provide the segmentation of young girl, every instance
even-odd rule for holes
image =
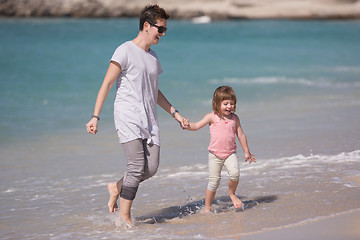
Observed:
[[[236,135],[245,153],[245,161],[249,161],[249,163],[256,162],[255,156],[251,154],[248,146],[246,137],[242,129],[238,116],[234,113],[236,109],[236,95],[232,88],[228,86],[221,86],[214,91],[212,103],[213,110],[214,111],[208,114],[201,120],[195,123],[188,123],[187,130],[195,131],[209,124],[211,138],[209,148],[209,182],[206,190],[205,201],[205,212],[209,212],[221,179],[221,172],[223,165],[227,169],[229,176],[228,185],[229,183],[229,194],[235,208],[243,208],[243,204],[235,194],[239,179],[239,170],[238,161],[236,153],[236,148],[235,135]]]

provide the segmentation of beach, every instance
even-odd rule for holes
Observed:
[[[147,0],[134,0],[130,2],[123,0],[105,0],[101,1],[81,0],[67,0],[58,2],[37,0],[28,1],[24,0],[5,0],[0,3],[0,16],[15,17],[75,17],[79,18],[94,17],[98,18],[119,17],[138,17],[138,14],[145,5],[155,3],[167,9],[173,19],[191,19],[205,16],[211,20],[242,19],[299,19],[303,20],[316,19],[360,19],[360,1],[354,0],[315,0],[309,1],[293,0],[289,1],[283,0],[230,0],[226,1],[218,0],[188,0],[179,2],[175,0],[159,0],[155,1]]]
[[[94,137],[86,132],[85,125],[92,113],[96,96],[114,50],[122,43],[137,35],[138,19],[79,19],[57,18],[13,19],[1,18],[0,23],[0,109],[2,113],[0,143],[0,239],[245,239],[339,239],[350,240],[359,238],[360,194],[360,124],[360,97],[359,21],[312,21],[270,20],[245,21],[231,20],[199,24],[183,20],[168,20],[168,32],[153,49],[159,57],[164,72],[160,75],[159,88],[180,113],[192,121],[197,121],[211,110],[212,93],[219,85],[230,85],[235,90],[238,100],[236,113],[246,134],[250,149],[257,159],[255,165],[246,163],[239,142],[237,151],[240,165],[240,182],[236,192],[245,205],[245,211],[234,209],[228,196],[227,174],[224,170],[213,206],[213,214],[201,214],[208,178],[207,160],[209,139],[209,127],[193,132],[182,130],[172,116],[158,108],[161,137],[161,155],[160,166],[155,176],[140,185],[132,210],[133,219],[138,227],[130,229],[118,222],[117,213],[109,214],[107,183],[117,181],[126,171],[125,159],[114,129],[113,116],[114,89],[112,89],[102,111],[98,133]]]
[[[360,209],[355,211],[348,212],[337,214],[332,216],[328,216],[324,217],[295,226],[289,226],[282,229],[273,229],[266,232],[245,237],[240,239],[247,240],[260,240],[265,239],[269,240],[274,239],[334,239],[332,240],[341,239],[359,239],[360,235],[360,231],[358,227],[360,223]]]

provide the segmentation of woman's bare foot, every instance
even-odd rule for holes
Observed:
[[[110,197],[108,203],[109,212],[111,213],[117,211],[118,207],[117,202],[118,197],[120,193],[117,188],[117,183],[109,183],[107,187],[109,192]]]
[[[231,201],[232,199],[233,204],[236,209],[238,208],[242,208],[243,206],[243,204],[241,200],[235,195],[230,195]]]
[[[136,226],[133,223],[131,219],[125,220],[119,213],[119,215],[116,221],[116,226],[118,227],[125,226],[129,228],[132,228]]]
[[[118,208],[117,201],[118,198],[120,193],[124,178],[123,176],[117,183],[109,183],[107,187],[108,187],[108,189],[110,197],[108,203],[109,212],[111,213],[117,211]]]
[[[133,200],[128,200],[121,197],[120,198],[120,209],[119,213],[118,222],[122,222],[126,224],[128,228],[129,227],[133,227],[135,226],[131,219],[131,213],[130,215],[131,209],[131,205],[132,207]]]

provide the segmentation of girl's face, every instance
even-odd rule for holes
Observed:
[[[234,110],[235,106],[235,104],[233,100],[223,100],[221,104],[220,109],[221,114],[225,116],[229,116]]]

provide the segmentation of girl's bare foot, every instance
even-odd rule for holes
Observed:
[[[243,206],[243,204],[241,200],[235,195],[230,195],[230,197],[232,201],[235,208],[242,208]]]
[[[211,212],[211,209],[204,208],[200,210],[201,215],[202,214],[206,214]]]

